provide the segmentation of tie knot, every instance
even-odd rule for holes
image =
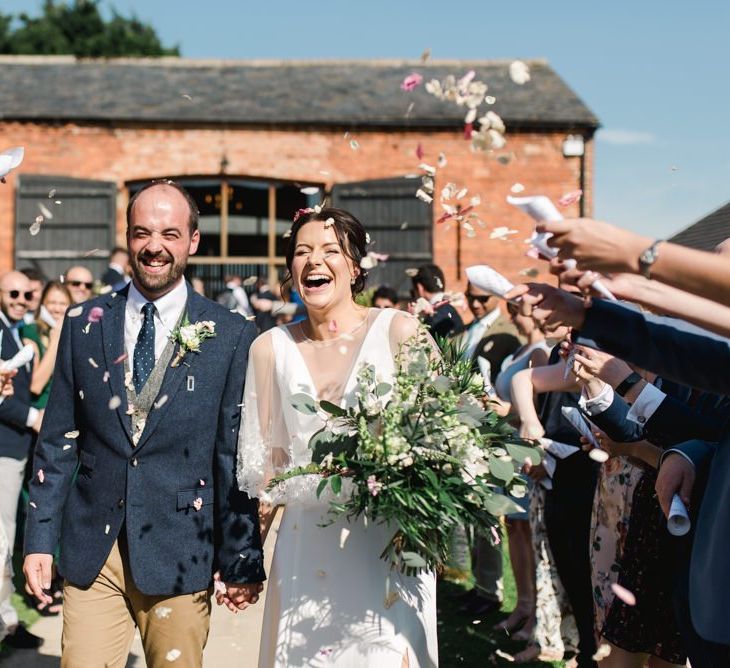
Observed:
[[[141,310],[145,320],[150,319],[154,314],[155,306],[152,302],[148,302],[143,305]]]

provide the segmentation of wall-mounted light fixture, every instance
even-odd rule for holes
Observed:
[[[563,157],[582,157],[584,154],[584,141],[582,135],[569,135],[563,140],[562,147]]]

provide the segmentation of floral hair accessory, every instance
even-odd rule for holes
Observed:
[[[301,216],[310,214],[315,212],[314,208],[308,207],[306,208],[301,208],[296,211],[293,218],[293,222],[297,222],[298,220]]]

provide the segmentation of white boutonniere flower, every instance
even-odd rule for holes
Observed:
[[[215,329],[215,322],[211,321],[203,321],[194,323],[190,323],[186,315],[181,325],[171,333],[170,338],[179,345],[178,351],[170,366],[174,367],[178,366],[184,357],[189,352],[199,353],[203,340],[216,336]]]

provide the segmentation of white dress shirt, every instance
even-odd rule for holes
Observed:
[[[152,302],[155,306],[154,318],[155,330],[155,361],[159,358],[172,332],[175,328],[185,307],[188,295],[185,280],[181,279],[178,285],[165,295]],[[142,308],[149,300],[141,294],[132,281],[129,286],[125,316],[124,336],[125,350],[128,356],[129,366],[133,367],[134,350],[143,322]]]
[[[487,332],[500,316],[500,310],[498,306],[479,320],[471,323],[466,333],[465,344],[465,355],[467,359],[473,358],[477,346]]]
[[[0,319],[10,330],[16,344],[19,350],[24,347],[17,328],[13,327],[6,315],[1,309],[0,312]],[[26,425],[29,429],[34,425],[39,415],[39,410],[29,406],[29,412],[26,421]],[[32,368],[30,365],[26,365],[27,372],[32,373]],[[4,398],[0,397],[0,403],[4,402]]]

